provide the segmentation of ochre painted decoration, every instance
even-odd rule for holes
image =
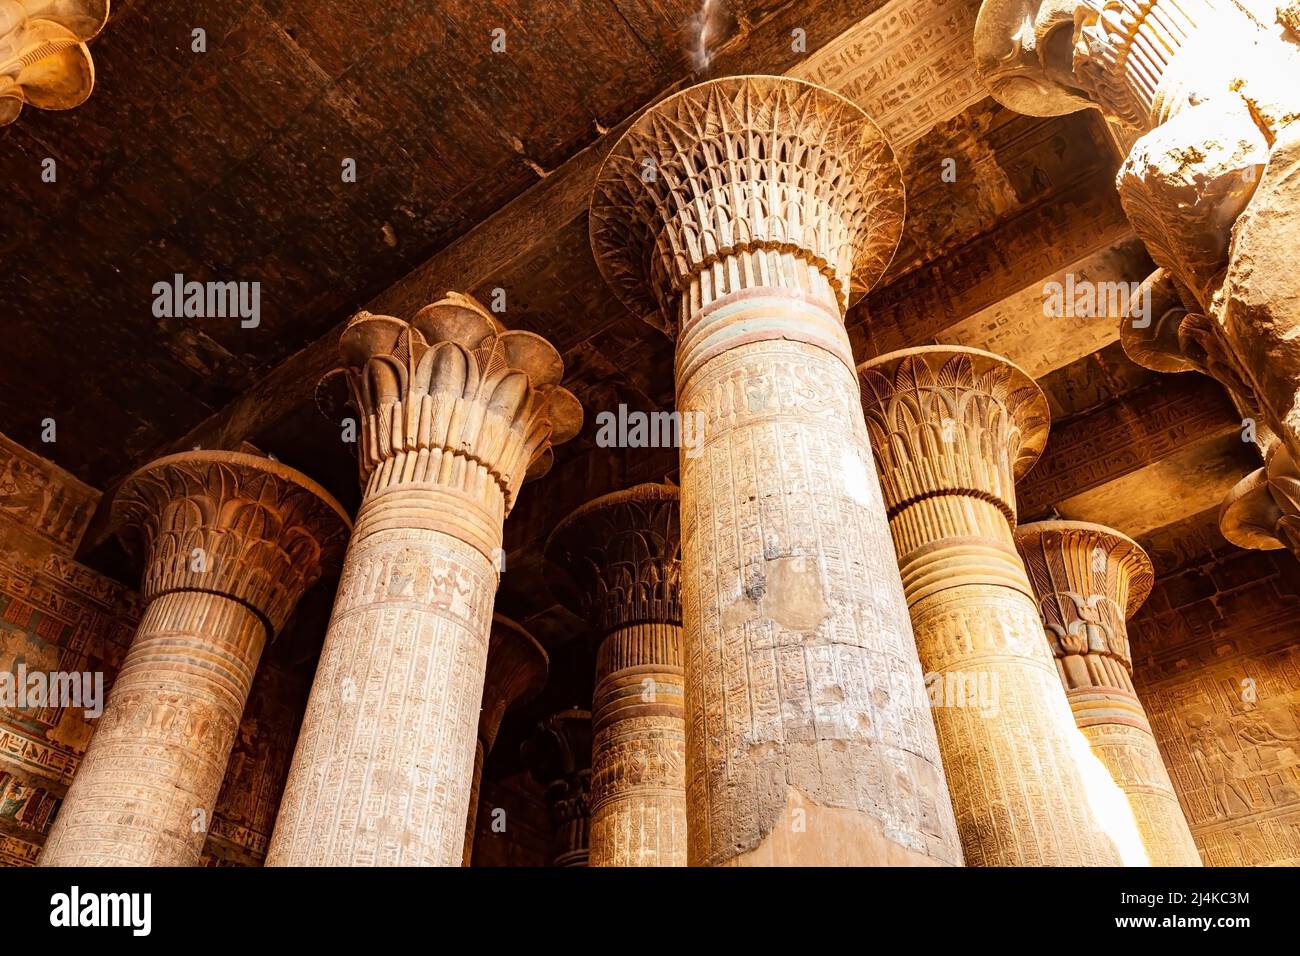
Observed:
[[[267,458],[240,452],[195,451],[160,458],[129,476],[111,503],[123,535],[146,559],[140,595],[147,607],[89,746],[38,862],[44,866],[180,866],[198,864],[242,714],[263,648],[284,624],[306,588],[341,557],[350,525],[344,511],[324,490],[299,473]]]
[[[95,82],[94,64],[86,43],[98,35],[109,19],[110,0],[0,0],[0,127],[12,123],[19,115],[24,104],[47,110],[69,109],[80,105],[89,97]]]
[[[1048,641],[1077,725],[1128,800],[1152,866],[1201,866],[1201,859],[1131,678],[1133,666],[1126,621],[1146,600],[1154,581],[1152,565],[1144,551],[1129,538],[1105,526],[1075,521],[1045,521],[1021,526],[1014,535],[1037,599]]]
[[[1300,278],[1291,260],[1299,232],[1294,171],[1300,160],[1300,40],[1278,4],[1183,0],[984,0],[974,29],[977,66],[994,96],[1011,108],[1035,115],[1054,115],[1092,106],[1136,135],[1116,182],[1126,213],[1183,311],[1163,309],[1158,326],[1125,331],[1126,348],[1133,359],[1163,372],[1180,365],[1207,372],[1224,383],[1253,418],[1256,408],[1267,431],[1260,448],[1267,453],[1274,435],[1300,461]]]
[[[519,624],[501,614],[493,614],[485,675],[483,697],[479,720],[462,865],[469,866],[471,862],[484,763],[494,744],[506,712],[514,706],[524,703],[540,691],[546,680],[549,660],[545,651],[533,636]]]
[[[593,738],[589,866],[685,866],[687,861],[685,766],[686,750],[681,631],[679,491],[668,484],[642,484],[589,501],[563,520],[547,539],[546,552],[554,593],[573,610],[589,620],[599,639],[592,723]]]
[[[406,320],[362,312],[348,324],[339,343],[344,368],[329,379],[346,381],[357,428],[358,460],[363,496],[266,865],[461,865],[505,518],[526,478],[543,475],[551,461],[551,446],[574,437],[583,417],[577,400],[559,384],[564,369],[557,351],[537,334],[507,330],[473,298],[452,293]]]
[[[818,86],[790,79],[756,76],[714,80],[675,94],[640,115],[609,155],[592,194],[590,236],[603,275],[628,306],[676,339],[676,409],[704,419],[703,447],[681,456],[682,633],[685,688],[688,860],[691,865],[959,864],[961,853],[862,416],[843,314],[849,302],[882,275],[899,240],[904,204],[900,170],[880,129],[855,104]]]
[[[889,353],[859,367],[867,426],[877,458],[892,532],[922,665],[927,673],[940,748],[968,866],[1111,865],[1146,862],[1129,809],[1078,733],[1044,637],[1036,601],[1011,535],[1016,519],[1015,481],[1033,465],[1045,446],[1050,420],[1046,398],[1031,377],[1001,357],[970,347],[930,346]],[[1124,811],[1103,819],[1103,806]]]

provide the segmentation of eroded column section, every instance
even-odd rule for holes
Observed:
[[[1121,863],[1120,845],[1137,840],[1132,819],[1110,819],[1123,794],[1097,777],[1100,769],[1075,725],[1043,635],[1036,602],[1011,535],[1016,516],[1014,481],[1031,467],[1044,447],[1050,422],[1046,399],[1029,376],[1002,358],[976,349],[937,346],[890,353],[859,367],[868,432],[878,460],[894,540],[922,664],[926,671],[940,747],[968,865],[1100,865]]]
[[[596,185],[591,212],[592,241],[604,275],[629,306],[676,338],[677,409],[696,433],[681,455],[682,595],[687,731],[688,858],[692,865],[959,863],[960,850],[862,417],[843,315],[851,295],[867,289],[886,267],[902,229],[903,201],[900,171],[878,127],[849,101],[813,85],[783,78],[745,77],[712,81],[670,97],[642,115],[611,153]]]
[[[146,556],[141,595],[148,605],[90,744],[54,824],[39,863],[46,866],[197,866],[256,667],[265,644],[281,627],[308,586],[341,557],[350,523],[342,509],[324,490],[299,473],[264,457],[236,452],[202,451],[163,457],[133,474],[123,483],[111,506],[128,545]]]
[[[546,545],[554,592],[574,611],[588,618],[600,636],[592,715],[593,737],[589,865],[594,866],[683,866],[687,865],[685,763],[686,748],[681,637],[679,494],[676,486],[643,484],[590,501],[558,524]]]
[[[546,680],[549,662],[547,653],[531,634],[517,623],[501,614],[493,614],[482,702],[479,720],[462,865],[469,866],[471,861],[484,763],[493,746],[506,712],[514,706],[524,702],[540,691]]]
[[[1129,802],[1152,866],[1201,866],[1201,860],[1132,680],[1132,659],[1125,621],[1145,601],[1154,583],[1153,568],[1144,551],[1129,538],[1105,526],[1073,521],[1045,521],[1022,526],[1014,535],[1037,599],[1050,647],[1076,723]]]
[[[461,865],[503,524],[525,477],[537,476],[550,465],[550,445],[569,439],[580,427],[581,409],[559,384],[563,363],[548,342],[531,333],[506,330],[474,300],[454,293],[405,320],[362,312],[350,322],[341,339],[343,371],[360,425],[358,459],[364,494],[267,859],[267,865]]]

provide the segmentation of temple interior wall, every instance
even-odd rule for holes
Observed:
[[[1246,865],[1300,865],[1300,646],[1296,642],[1296,619],[1300,612],[1300,567],[1287,551],[1240,551],[1224,545],[1205,560],[1159,576],[1151,598],[1129,624],[1135,658],[1135,683],[1204,863],[1209,866]]]

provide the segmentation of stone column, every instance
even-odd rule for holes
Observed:
[[[545,650],[523,627],[501,614],[494,614],[487,658],[482,707],[480,712],[462,865],[469,866],[471,862],[484,761],[491,751],[506,712],[514,706],[524,702],[540,691],[546,680],[549,660]]]
[[[1119,172],[1116,183],[1125,211],[1165,278],[1182,295],[1187,311],[1156,352],[1183,351],[1187,365],[1214,375],[1247,406],[1260,409],[1266,426],[1288,449],[1292,460],[1300,460],[1300,273],[1293,267],[1293,251],[1300,232],[1300,199],[1292,173],[1300,162],[1300,24],[1295,5],[1237,3],[1230,0],[984,0],[977,19],[974,42],[977,66],[994,96],[1010,108],[1034,115],[1058,115],[1090,106],[1139,134]],[[1169,364],[1167,355],[1153,364],[1131,351],[1136,360],[1160,371]],[[1150,314],[1124,319],[1150,332]]]
[[[592,735],[591,713],[585,710],[570,709],[557,712],[541,722],[522,748],[522,756],[534,779],[545,787],[554,841],[552,867],[586,867],[589,859]]]
[[[676,393],[683,434],[681,506],[683,633],[687,730],[688,860],[693,865],[958,864],[961,854],[862,418],[843,314],[851,297],[869,287],[885,269],[901,232],[903,200],[900,170],[879,128],[848,99],[787,77],[735,77],[708,82],[672,96],[642,114],[612,151],[598,179],[591,207],[591,236],[602,273],[627,305],[676,338]]]
[[[562,521],[552,533],[545,548],[554,590],[561,601],[591,622],[599,636],[593,708],[590,866],[685,866],[687,854],[685,764],[686,745],[681,645],[680,540],[677,487],[660,484],[643,484],[590,501]]]
[[[1104,865],[1122,862],[1117,843],[1135,834],[1130,813],[1122,836],[1096,811],[1103,798],[1123,802],[1116,788],[1101,794],[1086,743],[1077,730],[1045,641],[1035,599],[1011,535],[1016,516],[1014,481],[1032,466],[1045,445],[1049,426],[1048,402],[1028,374],[996,355],[969,348],[935,346],[894,352],[859,366],[867,425],[878,460],[894,540],[922,664],[926,668],[941,751],[968,865]]]
[[[0,0],[0,127],[14,122],[25,103],[40,109],[61,110],[78,106],[88,98],[93,89],[95,74],[93,60],[86,44],[100,33],[110,17],[110,0]]]
[[[345,377],[360,425],[358,459],[364,493],[267,859],[267,865],[461,865],[503,524],[525,479],[544,473],[550,462],[550,445],[572,438],[581,425],[581,408],[560,385],[562,361],[551,345],[531,332],[507,331],[473,299],[453,294],[420,310],[410,321],[362,312],[349,323],[340,342]]]
[[[112,503],[113,520],[124,528],[124,539],[147,559],[141,590],[147,609],[40,858],[43,866],[197,866],[256,667],[265,644],[277,633],[308,586],[341,557],[350,523],[342,509],[324,490],[299,473],[269,459],[239,452],[200,451],[162,457],[133,474],[122,484]]]
[[[1014,538],[1026,566],[1063,686],[1076,722],[1098,758],[1127,797],[1152,866],[1201,866],[1201,860],[1132,679],[1132,658],[1125,622],[1146,600],[1154,583],[1153,569],[1147,555],[1134,541],[1106,526],[1071,521],[1044,521],[1019,527]]]

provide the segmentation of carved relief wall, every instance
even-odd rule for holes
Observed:
[[[1179,569],[1160,578],[1149,605],[1132,620],[1129,630],[1136,658],[1135,681],[1205,865],[1300,865],[1300,646],[1296,641],[1296,617],[1300,609],[1300,569],[1287,552],[1245,552],[1223,549],[1210,564]]]

